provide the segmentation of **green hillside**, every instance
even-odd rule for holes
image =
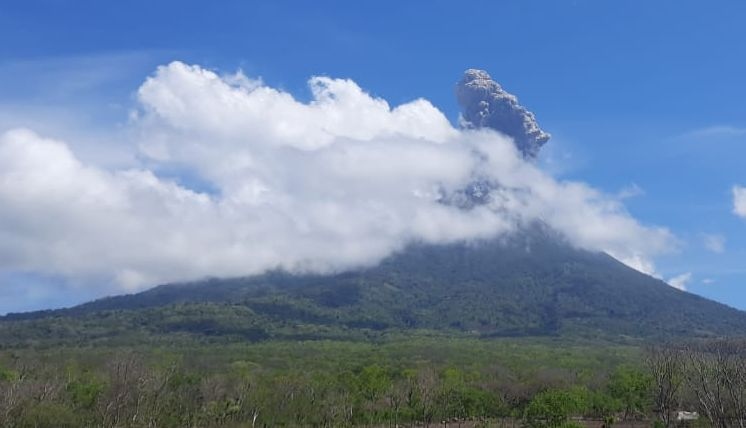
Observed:
[[[479,337],[550,336],[614,339],[639,338],[683,338],[746,334],[746,313],[673,288],[663,282],[629,268],[607,255],[575,249],[549,233],[536,230],[507,239],[439,246],[413,245],[370,269],[327,276],[313,275],[294,276],[280,271],[247,278],[213,279],[183,284],[163,285],[138,294],[107,298],[69,309],[8,315],[0,323],[0,344],[6,347],[27,344],[87,343],[94,341],[121,343],[149,341],[214,340],[260,341],[270,339],[365,339],[424,331],[439,334]]]

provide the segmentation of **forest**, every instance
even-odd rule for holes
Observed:
[[[641,347],[538,339],[483,340],[434,337],[413,337],[379,343],[328,341],[201,345],[161,348],[156,347],[22,348],[0,351],[0,427],[209,427],[464,426],[559,427],[582,426],[679,426],[683,424],[718,427],[745,426],[746,416],[746,341],[714,340]],[[698,419],[686,422],[680,420],[685,412],[697,412]]]

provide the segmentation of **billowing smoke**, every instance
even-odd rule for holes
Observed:
[[[487,128],[495,130],[512,138],[518,149],[526,158],[534,158],[545,143],[550,139],[550,135],[540,128],[533,114],[520,104],[515,96],[507,92],[483,70],[469,69],[464,74],[456,89],[457,99],[462,109],[462,120],[464,126],[474,128]]]
[[[329,272],[371,265],[412,242],[443,243],[494,237],[517,230],[524,224],[543,222],[579,247],[606,251],[640,270],[651,270],[650,258],[669,249],[674,240],[665,229],[643,226],[627,213],[619,200],[579,182],[559,182],[522,157],[508,138],[488,129],[456,129],[432,103],[419,99],[393,108],[384,100],[370,96],[351,80],[316,77],[308,82],[314,98],[307,103],[241,74],[223,76],[196,66],[176,62],[161,67],[138,89],[138,106],[128,130],[140,164],[131,169],[111,169],[87,162],[66,143],[41,136],[31,130],[12,130],[0,135],[0,272],[28,272],[64,278],[75,284],[114,284],[107,292],[134,290],[162,282],[193,279],[205,276],[240,276],[280,268],[295,272]],[[497,128],[516,139],[525,154],[533,154],[547,137],[533,122],[533,116],[511,102],[492,102],[483,123],[500,123],[498,106],[507,106],[505,126]],[[463,87],[478,88],[474,77]],[[180,171],[171,179],[162,171]],[[487,84],[486,94],[494,94],[494,86]]]

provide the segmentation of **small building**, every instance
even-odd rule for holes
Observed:
[[[676,412],[676,421],[693,421],[698,419],[699,417],[698,413],[696,412],[682,411],[680,410]]]

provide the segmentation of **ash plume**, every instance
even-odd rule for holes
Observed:
[[[540,128],[533,113],[518,103],[517,97],[507,92],[483,70],[469,69],[457,85],[456,92],[457,99],[462,109],[462,115],[463,125],[468,128],[490,128],[511,137],[519,150],[525,158],[535,158],[542,146],[550,139],[550,135]]]

